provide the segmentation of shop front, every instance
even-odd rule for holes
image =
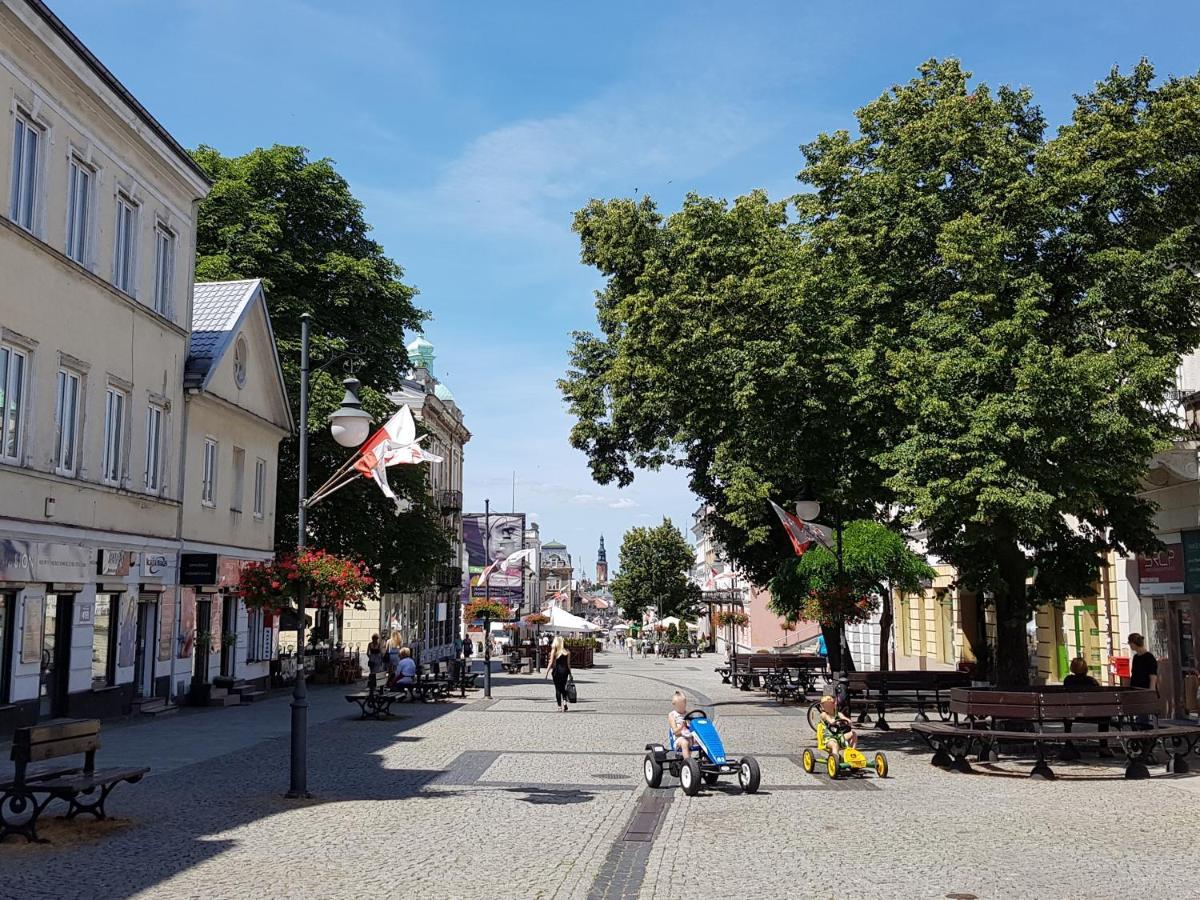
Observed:
[[[1169,716],[1183,716],[1200,712],[1199,682],[1196,650],[1200,645],[1200,529],[1158,535],[1165,547],[1157,553],[1138,557],[1139,594],[1144,604],[1150,602],[1152,627],[1147,635],[1148,649],[1158,658],[1160,690]]]

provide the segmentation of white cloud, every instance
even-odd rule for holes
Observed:
[[[626,497],[622,497],[608,503],[608,506],[613,509],[626,509],[636,507],[640,504],[630,498]]]

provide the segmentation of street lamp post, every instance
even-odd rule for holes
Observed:
[[[484,698],[491,698],[491,664],[490,618],[484,617],[484,633],[483,637],[485,670],[484,677]],[[485,499],[485,572],[488,576],[485,581],[485,599],[490,602],[490,574],[486,570],[491,566],[490,533],[490,499]]]
[[[310,797],[307,787],[307,729],[308,703],[304,666],[305,590],[302,581],[297,603],[297,661],[291,708],[291,740],[290,785],[286,797],[294,799]],[[300,409],[298,467],[298,513],[297,556],[305,549],[307,533],[308,422],[310,361],[309,356],[310,314],[303,313],[301,319]],[[337,443],[345,447],[358,447],[368,437],[371,418],[361,407],[357,394],[359,382],[351,377],[344,381],[346,389],[341,408],[330,416],[331,433]]]

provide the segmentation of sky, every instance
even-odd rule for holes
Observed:
[[[824,131],[854,127],[853,112],[932,57],[959,57],[980,82],[1029,85],[1052,127],[1069,118],[1073,97],[1117,65],[1127,69],[1145,55],[1163,76],[1200,70],[1200,4],[1112,2],[804,2],[408,2],[370,0],[48,0],[52,8],[183,145],[210,144],[229,156],[276,143],[305,145],[313,157],[331,157],[364,205],[376,238],[419,290],[418,304],[432,313],[424,334],[436,347],[435,374],[453,391],[473,435],[465,453],[466,508],[511,510],[516,473],[516,507],[539,522],[543,540],[558,539],[591,571],[600,534],[607,538],[612,564],[624,530],[669,518],[686,529],[696,505],[681,472],[644,473],[626,490],[592,483],[584,456],[568,444],[570,418],[554,383],[566,370],[571,331],[595,329],[594,294],[602,279],[581,264],[571,216],[591,198],[651,195],[665,213],[677,209],[688,191],[730,199],[761,187],[778,198],[795,192],[801,145]]]

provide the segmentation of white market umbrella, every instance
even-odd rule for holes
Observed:
[[[593,633],[599,631],[599,627],[556,606],[552,606],[543,612],[550,617],[550,622],[541,626],[541,630],[556,633]]]

